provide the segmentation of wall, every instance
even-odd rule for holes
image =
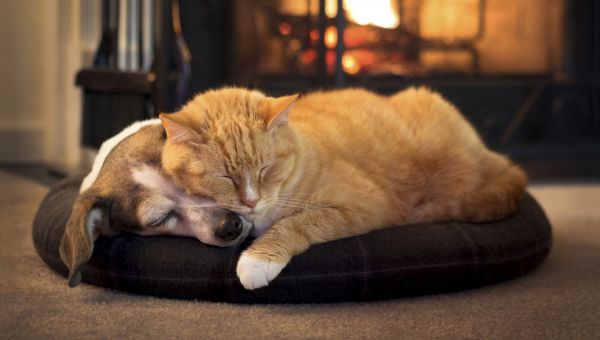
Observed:
[[[74,84],[76,72],[82,67],[87,44],[82,39],[82,30],[88,39],[93,39],[93,35],[82,29],[82,14],[89,12],[90,5],[83,5],[77,0],[1,0],[0,5],[0,37],[3,47],[0,59],[0,163],[45,163],[60,171],[70,172],[79,167],[80,157],[80,136],[81,94]],[[92,25],[98,24],[92,20]]]

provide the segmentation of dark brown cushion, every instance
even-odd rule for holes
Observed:
[[[520,276],[532,270],[544,260],[551,247],[551,228],[543,211],[529,193],[523,201],[516,215],[499,222],[480,224],[453,222],[396,226],[364,235],[313,246],[306,252],[296,257],[268,287],[252,291],[245,290],[238,281],[235,272],[236,263],[241,251],[248,246],[250,239],[240,246],[229,248],[219,248],[203,245],[193,238],[173,237],[143,237],[131,234],[122,234],[115,237],[102,237],[97,240],[92,258],[83,270],[83,282],[129,292],[164,297],[250,303],[308,303],[383,299],[460,290],[490,284]],[[55,271],[66,277],[67,271],[59,256],[58,250],[60,239],[78,191],[82,176],[76,176],[66,179],[51,188],[41,204],[33,222],[33,238],[38,254]]]

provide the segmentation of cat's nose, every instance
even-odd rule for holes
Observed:
[[[255,207],[260,199],[260,195],[258,193],[256,186],[252,184],[248,179],[246,182],[240,189],[240,199],[241,203],[251,208]]]

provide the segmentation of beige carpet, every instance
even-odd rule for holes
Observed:
[[[531,190],[545,208],[554,226],[555,244],[550,256],[541,267],[527,276],[493,286],[456,293],[368,303],[353,303],[322,305],[291,305],[253,306],[170,300],[131,295],[84,285],[69,290],[65,280],[52,272],[35,253],[30,236],[33,215],[47,188],[25,179],[0,171],[0,337],[4,339],[38,338],[51,339],[84,338],[192,338],[196,339],[215,338],[334,338],[338,339],[393,338],[420,339],[424,338],[521,339],[585,339],[600,338],[600,185],[532,185]]]

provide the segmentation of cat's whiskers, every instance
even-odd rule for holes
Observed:
[[[279,197],[277,198],[273,198],[264,200],[265,205],[271,205],[281,207],[302,207],[306,206],[311,203],[306,201],[300,200],[292,200],[284,198]]]
[[[328,208],[328,206],[314,202],[309,200],[296,199],[280,197],[275,200],[274,205],[281,207],[305,208]]]
[[[314,194],[300,193],[296,193],[292,192],[290,193],[283,193],[278,196],[283,197],[312,197],[313,195]]]
[[[295,204],[280,203],[273,205],[280,208],[294,208],[303,209],[307,208],[314,209],[326,209],[331,207],[325,206],[315,205],[299,204],[301,205]]]
[[[283,200],[291,201],[312,202],[315,200],[314,195],[308,194],[297,194],[293,193],[295,194],[283,194],[278,197],[278,199]]]

